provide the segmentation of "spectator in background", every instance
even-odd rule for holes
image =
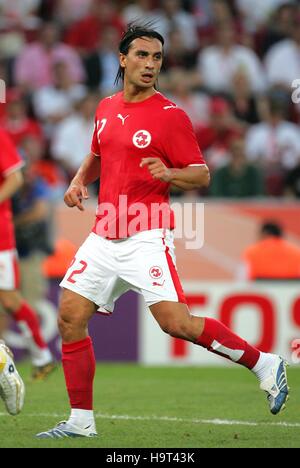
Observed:
[[[239,120],[245,122],[245,124],[255,124],[259,122],[260,118],[259,101],[255,94],[252,92],[248,76],[243,70],[239,70],[232,76],[231,90],[228,96],[231,102],[231,103],[235,117]]]
[[[91,89],[99,91],[103,96],[111,94],[116,91],[114,80],[114,76],[116,76],[119,65],[119,50],[118,52],[119,35],[115,28],[110,27],[106,27],[103,31],[97,50],[87,56],[85,62],[87,78],[87,86]]]
[[[247,248],[243,254],[243,265],[240,271],[239,275],[245,279],[256,280],[291,280],[300,279],[300,248],[284,239],[284,234],[283,229],[279,223],[272,221],[266,221],[261,226],[259,234],[259,240],[253,245]]]
[[[161,0],[156,3],[150,0],[140,0],[132,4],[131,4],[123,10],[123,18],[126,23],[136,22],[140,21],[153,23],[159,33],[163,35],[166,39],[165,46],[165,51],[167,54],[170,48],[170,44],[168,40],[170,32],[175,29],[180,31],[183,43],[186,50],[191,51],[198,49],[199,43],[197,27],[197,21],[196,17],[182,8],[182,2],[179,0]],[[160,8],[154,8],[157,4]]]
[[[29,116],[28,105],[20,91],[17,88],[8,90],[7,95],[6,113],[5,113],[1,123],[10,136],[17,147],[20,147],[23,139],[31,135],[36,137],[42,140],[44,138],[42,129],[38,121]]]
[[[170,50],[168,40],[169,34],[173,29],[177,29],[181,32],[183,43],[186,49],[190,51],[194,51],[199,48],[199,43],[196,20],[194,16],[183,9],[180,0],[160,0],[161,10],[161,18],[158,27],[161,34],[167,39],[165,46],[166,51]]]
[[[277,196],[282,194],[283,190],[285,171],[293,169],[297,165],[300,160],[300,131],[298,126],[285,120],[286,107],[285,102],[272,95],[267,101],[267,106],[263,115],[264,121],[253,126],[248,131],[246,141],[246,149],[248,160],[259,164],[263,169],[266,176],[266,190],[269,195]]]
[[[298,12],[298,15],[294,17],[292,32],[291,37],[279,42],[270,48],[265,58],[265,66],[269,85],[278,85],[290,92],[292,83],[295,79],[300,77],[300,63],[299,59],[300,49],[300,17]]]
[[[61,166],[55,161],[50,158],[46,151],[46,146],[44,142],[37,138],[32,136],[30,136],[23,140],[21,150],[24,156],[30,165],[30,171],[36,177],[43,180],[47,184],[50,202],[55,202],[61,199],[65,191],[68,180]]]
[[[236,14],[234,5],[234,1],[222,0],[195,0],[194,5],[194,12],[196,12],[196,16],[198,23],[199,31],[199,35],[201,39],[201,48],[213,45],[217,29],[224,24],[233,23],[236,31],[240,31],[241,29],[239,18]]]
[[[93,0],[61,0],[55,4],[54,15],[55,20],[65,27],[66,27],[81,20],[83,18],[87,16],[91,7]]]
[[[210,190],[210,194],[215,197],[234,198],[245,198],[258,197],[263,195],[263,179],[261,171],[256,167],[248,162],[245,153],[245,142],[243,138],[239,137],[234,137],[231,142],[229,153],[229,160],[226,164],[215,171],[213,176]]]
[[[229,160],[226,164],[215,171],[212,178],[212,182],[210,190],[210,195],[217,197],[248,198],[262,196],[263,194],[263,179],[260,170],[248,162],[245,153],[245,143],[243,138],[234,138],[230,145]]]
[[[169,92],[168,96],[175,104],[186,112],[190,118],[194,128],[195,128],[207,121],[210,105],[210,98],[206,94],[198,92],[192,90],[192,86],[193,82],[184,70],[179,68],[177,69],[172,69],[165,78],[168,83]]]
[[[57,126],[53,136],[51,151],[52,155],[56,161],[58,161],[65,170],[70,181],[72,179],[83,161],[84,155],[88,153],[90,149],[90,143],[94,129],[94,117],[98,101],[97,97],[93,93],[84,98],[77,106],[77,112],[67,118]]]
[[[198,126],[195,131],[198,142],[204,154],[210,168],[213,170],[225,164],[228,160],[229,147],[233,137],[242,135],[243,129],[243,125],[234,117],[229,102],[220,97],[213,97],[209,107],[209,121]]]
[[[177,28],[171,30],[168,36],[169,46],[167,51],[165,52],[163,69],[168,71],[173,68],[183,68],[186,73],[191,70],[195,68],[198,54],[197,49],[192,50],[187,48],[184,42],[183,37],[182,31]]]
[[[216,35],[216,44],[206,48],[200,52],[198,59],[198,71],[204,85],[208,91],[215,92],[230,92],[232,80],[237,71],[242,71],[248,76],[251,92],[256,93],[261,92],[265,90],[265,78],[262,66],[254,51],[249,48],[236,43],[236,34],[233,23],[227,23],[219,26]]]
[[[5,30],[34,30],[39,26],[41,21],[37,13],[39,7],[41,3],[41,0],[24,0],[20,1],[4,0],[0,0],[0,10],[2,19],[1,26],[5,26]]]
[[[248,0],[236,0],[236,5],[242,18],[243,18],[245,27],[251,32],[253,32],[266,23],[271,16],[274,11],[282,4],[286,3],[287,0]]]
[[[162,13],[160,8],[155,8],[153,0],[136,0],[135,2],[131,2],[129,5],[125,6],[122,10],[122,17],[124,24],[128,24],[133,22],[140,21],[156,24],[158,30],[161,25],[161,17]]]
[[[300,161],[299,164],[294,168],[292,170],[287,172],[284,183],[284,193],[286,197],[296,198],[300,198]]]
[[[41,26],[39,41],[27,44],[21,53],[16,59],[14,69],[14,82],[28,92],[31,92],[44,86],[50,86],[54,84],[53,69],[53,65],[58,62],[63,62],[68,65],[73,82],[77,83],[85,80],[84,67],[76,51],[67,45],[59,42],[59,32],[58,28],[54,23],[48,22]]]
[[[298,6],[294,2],[290,1],[291,2],[286,1],[286,2],[282,4],[274,11],[272,13],[266,25],[263,25],[261,29],[256,32],[256,40],[258,44],[258,49],[262,57],[267,53],[269,49],[277,43],[283,40],[288,39],[292,36],[293,32],[293,26],[297,12]]]
[[[115,29],[120,37],[124,28],[123,22],[113,1],[103,0],[93,0],[89,14],[78,22],[72,25],[68,31],[67,31],[65,40],[69,45],[77,50],[83,57],[95,51],[99,46],[99,42],[104,29],[108,27],[111,27]]]
[[[52,85],[43,87],[36,91],[33,96],[33,102],[35,113],[43,123],[45,131],[48,137],[50,137],[55,128],[55,126],[72,113],[74,105],[78,102],[85,96],[87,91],[85,86],[74,81],[68,65],[66,62],[56,62],[53,66],[54,84]]]

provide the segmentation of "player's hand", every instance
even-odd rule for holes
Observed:
[[[154,179],[157,179],[166,182],[170,182],[172,177],[172,173],[171,169],[167,168],[163,162],[158,158],[143,158],[140,164],[140,167],[148,167],[149,171]]]
[[[76,206],[80,211],[84,211],[84,208],[82,204],[82,201],[88,199],[89,197],[87,187],[77,181],[72,181],[69,187],[64,196],[64,201],[68,207],[74,207]]]

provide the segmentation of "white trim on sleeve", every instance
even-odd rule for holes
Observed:
[[[12,166],[5,171],[3,173],[5,177],[6,177],[22,168],[23,166],[24,168],[25,164],[23,161],[21,161],[16,164]]]

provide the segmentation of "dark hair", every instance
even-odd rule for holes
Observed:
[[[283,237],[283,230],[282,226],[278,223],[273,221],[268,221],[264,223],[263,224],[261,228],[261,233],[263,234],[272,236],[277,237]]]
[[[138,38],[145,37],[158,39],[162,43],[162,47],[164,44],[164,39],[161,34],[159,34],[156,30],[152,29],[153,22],[143,24],[138,24],[132,23],[128,24],[127,29],[124,33],[121,39],[119,46],[119,52],[122,54],[127,55],[132,41]],[[119,83],[120,79],[124,80],[124,68],[120,66],[119,67],[115,80],[115,86]]]

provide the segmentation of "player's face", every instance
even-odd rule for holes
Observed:
[[[141,88],[149,88],[153,87],[158,77],[162,64],[163,55],[161,42],[157,39],[144,37],[146,38],[138,38],[132,41],[130,48],[127,55],[120,54],[120,64],[125,69],[124,82]]]

